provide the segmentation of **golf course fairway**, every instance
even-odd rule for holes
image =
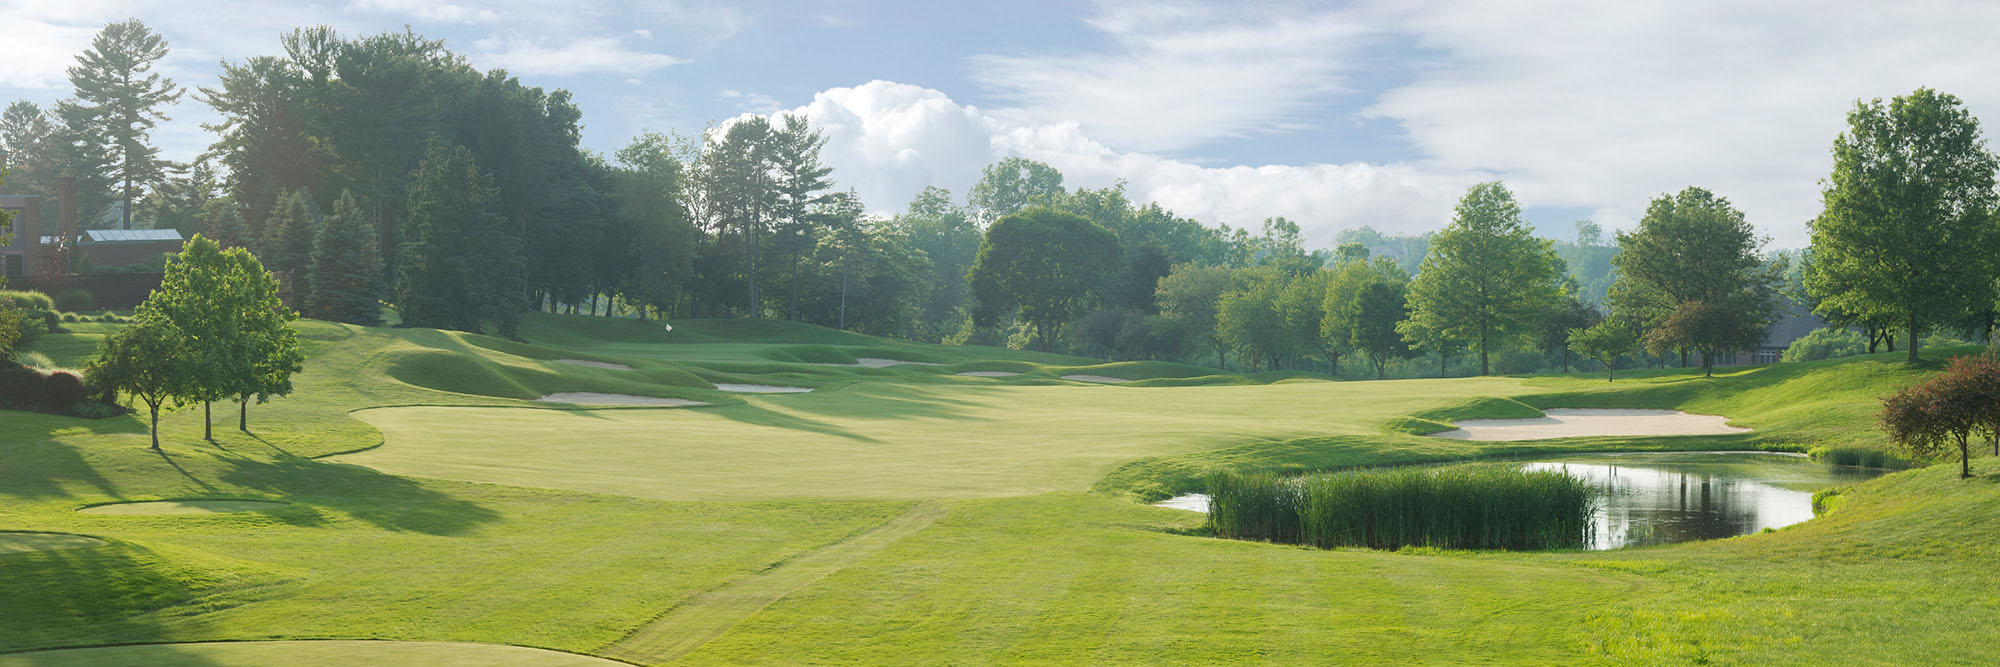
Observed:
[[[675,342],[657,340],[664,328],[601,319],[535,315],[522,326],[527,343],[422,329],[296,323],[309,356],[292,395],[249,408],[249,431],[234,427],[233,404],[205,441],[198,407],[164,416],[160,451],[135,416],[96,420],[5,412],[0,418],[0,664],[1663,663],[1827,664],[2000,661],[2000,648],[1977,629],[2000,626],[2000,458],[1976,457],[1969,482],[1952,466],[1921,466],[1822,493],[1818,518],[1775,531],[1711,541],[1597,552],[1320,549],[1212,538],[1200,514],[1144,504],[1199,490],[1218,469],[1286,473],[1610,450],[1882,451],[1877,398],[1927,374],[1891,356],[1688,372],[1342,382],[1300,373],[1240,374],[1160,362],[1109,363],[1023,351],[907,344],[787,323],[674,322]],[[1496,442],[1425,437],[1459,421],[1541,415],[1542,408],[1672,409],[1719,416],[1752,431]],[[104,514],[77,510],[156,500],[266,500],[283,503],[238,513]],[[595,408],[534,402],[567,391],[700,401],[709,405]],[[810,394],[728,394],[718,383],[813,386]],[[839,365],[861,358],[931,361],[875,368]],[[1063,374],[1134,378],[1127,384],[1081,384]],[[51,336],[102,335],[112,324]]]

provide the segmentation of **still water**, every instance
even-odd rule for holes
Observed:
[[[1768,453],[1630,453],[1582,455],[1518,464],[1529,470],[1561,470],[1585,480],[1597,490],[1597,505],[1585,546],[1594,550],[1710,539],[1749,534],[1799,523],[1813,518],[1811,497],[1816,490],[1870,479],[1886,471],[1823,464],[1795,455]]]
[[[1797,524],[1813,517],[1811,498],[1815,491],[1870,479],[1888,471],[1823,464],[1798,455],[1756,452],[1690,452],[1581,454],[1539,461],[1489,464],[1518,466],[1530,470],[1561,470],[1587,481],[1596,491],[1596,507],[1585,546],[1597,550],[1731,537]],[[1207,495],[1187,494],[1158,504],[1164,507],[1207,512]]]

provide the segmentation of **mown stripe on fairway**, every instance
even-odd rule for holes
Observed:
[[[769,570],[697,596],[597,652],[607,657],[645,664],[656,664],[674,660],[704,645],[763,608],[847,566],[855,564],[903,538],[925,529],[948,512],[942,504],[925,502],[884,523],[845,540],[804,554]]]

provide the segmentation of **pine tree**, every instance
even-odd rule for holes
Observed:
[[[519,241],[496,209],[496,195],[491,178],[481,173],[468,149],[448,146],[435,135],[429,139],[425,158],[411,175],[406,197],[408,204],[397,259],[397,276],[394,288],[395,304],[405,324],[477,332],[490,322],[502,336],[512,336],[521,310]]]
[[[373,326],[380,321],[380,279],[382,264],[376,232],[350,191],[343,191],[329,215],[321,221],[313,240],[310,269],[306,273],[310,291],[305,303],[305,314],[318,319]]]
[[[256,245],[256,253],[267,269],[279,273],[289,273],[292,277],[293,292],[298,303],[304,303],[309,296],[310,288],[305,276],[311,264],[315,231],[320,225],[320,216],[307,191],[303,189],[281,195]]]
[[[777,175],[774,210],[777,236],[775,244],[789,255],[788,318],[798,321],[799,261],[801,253],[815,244],[815,238],[824,225],[817,224],[818,217],[811,214],[815,204],[827,198],[824,193],[831,185],[829,178],[832,169],[821,162],[820,153],[828,139],[823,133],[813,129],[803,117],[787,114],[784,118],[783,128],[773,137],[772,162]]]
[[[131,229],[132,202],[137,198],[137,188],[163,179],[167,162],[157,157],[158,149],[149,143],[149,133],[157,121],[169,118],[157,108],[177,102],[182,92],[171,80],[149,70],[169,52],[166,41],[137,19],[108,24],[94,38],[91,47],[77,57],[77,65],[67,70],[79,101],[72,106],[95,132],[88,141],[99,142],[106,156],[112,158],[109,173],[119,185],[118,201],[122,203],[120,227]]]
[[[201,214],[204,235],[215,240],[226,247],[246,247],[251,245],[248,233],[244,226],[241,213],[233,197],[226,196],[209,200],[203,207]]]

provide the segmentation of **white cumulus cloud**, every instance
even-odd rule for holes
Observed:
[[[1404,165],[1330,164],[1210,167],[1156,155],[1115,150],[1088,135],[1078,123],[1023,124],[955,101],[937,90],[887,81],[874,81],[861,85],[818,92],[811,103],[787,111],[802,115],[830,138],[823,155],[840,187],[853,187],[873,211],[898,211],[925,186],[941,186],[962,197],[986,165],[1012,154],[1043,161],[1064,172],[1066,186],[1104,187],[1123,181],[1134,201],[1156,201],[1178,213],[1210,224],[1254,225],[1267,216],[1283,215],[1300,223],[1313,243],[1330,244],[1339,228],[1368,225],[1391,231],[1413,232],[1436,227],[1449,217],[1450,206],[1473,177]]]

